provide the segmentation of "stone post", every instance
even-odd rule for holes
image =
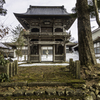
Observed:
[[[76,72],[75,69],[75,62],[73,60],[72,67],[72,73],[75,77]]]
[[[39,43],[39,62],[41,62],[41,45]]]
[[[4,67],[4,71],[9,77],[9,63],[7,63]]]
[[[76,79],[80,79],[80,61],[76,61],[75,63],[76,73]]]
[[[53,46],[53,62],[55,62],[55,43]]]
[[[14,76],[14,65],[12,61],[11,65],[12,63],[12,76]]]
[[[16,60],[14,61],[15,65],[15,75],[18,74],[18,61]]]
[[[13,75],[15,75],[15,63],[13,61]]]
[[[66,62],[66,43],[64,41],[64,62]]]
[[[12,74],[12,63],[10,63],[9,66],[9,77],[10,77],[14,76]]]
[[[69,59],[69,66],[70,68],[69,67],[70,71],[72,71],[73,63],[73,59],[71,59],[73,58]]]

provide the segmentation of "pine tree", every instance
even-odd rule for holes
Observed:
[[[19,25],[17,26],[16,27],[16,28],[12,30],[12,32],[14,35],[14,37],[13,44],[16,45],[17,49],[16,50],[16,54],[19,61],[19,57],[22,57],[22,49],[25,43],[25,39],[24,39],[23,35],[25,32],[23,28]]]
[[[77,10],[78,24],[78,35],[79,49],[79,57],[81,64],[82,65],[89,66],[91,64],[96,64],[96,60],[94,50],[92,38],[91,28],[90,25],[90,21],[89,10],[88,1],[86,0],[77,0]]]

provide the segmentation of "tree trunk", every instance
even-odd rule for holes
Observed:
[[[94,50],[92,38],[92,35],[90,25],[90,18],[88,10],[88,5],[87,0],[77,0],[77,8],[78,22],[78,35],[79,49],[79,59],[81,63],[81,65],[83,65],[87,66],[91,64],[96,64],[96,60]]]

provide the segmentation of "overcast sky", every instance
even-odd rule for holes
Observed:
[[[64,5],[64,6],[66,9],[68,13],[72,13],[71,10],[74,6],[75,8],[76,0],[5,0],[6,2],[6,4],[4,4],[4,8],[7,9],[7,15],[5,16],[0,16],[0,22],[4,23],[4,24],[9,26],[9,25],[13,28],[19,24],[19,23],[15,17],[13,13],[24,13],[28,10],[26,9],[29,8],[29,5],[36,6],[60,6]],[[72,37],[74,37],[76,41],[78,40],[77,31],[77,21],[76,19],[74,23],[68,31],[68,32],[71,31]],[[95,21],[92,21],[92,26],[96,26],[95,28],[98,26],[95,24]],[[11,38],[7,38],[6,41],[7,43],[7,41],[11,41]]]

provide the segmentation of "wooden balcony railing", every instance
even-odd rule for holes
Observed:
[[[70,35],[66,32],[31,32],[30,35],[47,35],[52,36],[52,35],[56,36],[61,35]],[[29,34],[28,33],[28,35],[29,35]]]

